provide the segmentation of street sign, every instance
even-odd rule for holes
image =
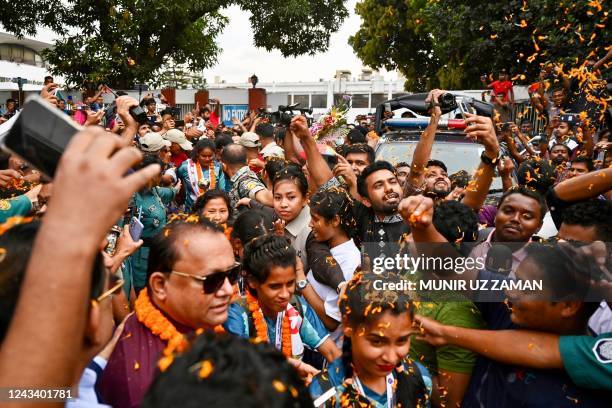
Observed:
[[[223,123],[227,126],[233,126],[232,121],[232,117],[236,117],[239,121],[240,120],[244,119],[248,110],[248,104],[238,104],[234,105],[222,105],[222,119]]]

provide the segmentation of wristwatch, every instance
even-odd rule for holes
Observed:
[[[480,158],[483,163],[490,166],[495,166],[499,160],[499,154],[496,158],[492,159],[487,156],[486,155],[484,151],[481,154]]]
[[[298,280],[296,283],[296,290],[299,294],[300,293],[309,285],[309,281],[306,279],[301,279],[303,280]]]

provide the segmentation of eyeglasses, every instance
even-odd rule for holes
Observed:
[[[221,288],[224,283],[226,278],[228,279],[231,286],[237,282],[241,269],[241,263],[235,262],[232,267],[225,271],[218,272],[207,276],[199,276],[177,271],[171,271],[172,274],[191,278],[200,282],[202,282],[203,290],[205,294],[212,294],[217,292]]]
[[[110,296],[116,293],[119,289],[123,287],[124,281],[123,279],[119,279],[112,288],[111,288],[103,293],[97,298],[96,297],[96,302],[100,303],[101,301]]]

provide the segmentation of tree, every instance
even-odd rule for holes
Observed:
[[[170,62],[169,64],[161,68],[154,74],[153,79],[149,84],[152,89],[174,88],[177,89],[186,89],[190,88],[195,89],[205,89],[207,84],[205,78],[200,74],[193,73],[184,65],[177,64]]]
[[[61,7],[61,0],[32,0],[28,1],[0,0],[0,25],[2,25],[3,29],[19,37],[26,35],[35,35],[37,27],[42,25],[57,29],[61,27],[58,23],[55,12],[41,12],[41,10],[49,11],[53,11]]]
[[[183,66],[172,63],[170,65],[166,66],[159,70],[151,82],[152,88],[165,88],[186,89],[192,84],[192,74]]]
[[[519,80],[534,79],[540,69],[540,63],[551,61],[574,65],[581,62],[593,52],[602,57],[610,41],[610,32],[607,28],[607,1],[560,2],[556,0],[512,0],[508,1],[456,0],[364,0],[355,8],[363,21],[357,33],[349,39],[349,43],[364,63],[374,68],[398,69],[407,79],[406,90],[422,91],[438,86],[448,89],[462,89],[480,87],[479,76],[505,67]]]
[[[184,66],[191,72],[199,72],[213,65],[220,50],[215,40],[228,20],[222,14],[222,9],[234,4],[252,13],[251,20],[255,45],[269,50],[278,49],[286,56],[314,53],[328,48],[330,34],[337,29],[348,14],[342,0],[146,0],[68,0],[62,3],[54,21],[47,24],[63,35],[56,43],[54,48],[46,51],[43,56],[50,63],[52,72],[65,78],[68,84],[80,85],[86,82],[106,83],[118,88],[131,88],[134,83],[150,83],[157,70],[172,63]],[[47,2],[60,0],[41,0]]]

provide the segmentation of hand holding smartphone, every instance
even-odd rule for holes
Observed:
[[[140,219],[141,219],[142,208],[139,208],[138,217],[135,216],[131,218],[129,229],[130,234],[133,240],[136,241],[140,240],[142,233],[144,229],[144,226]]]
[[[61,111],[53,107],[39,96],[33,96],[28,99],[19,115],[5,137],[0,136],[0,144],[7,150],[15,154],[51,178],[54,176],[60,158],[71,139],[82,128]]]

